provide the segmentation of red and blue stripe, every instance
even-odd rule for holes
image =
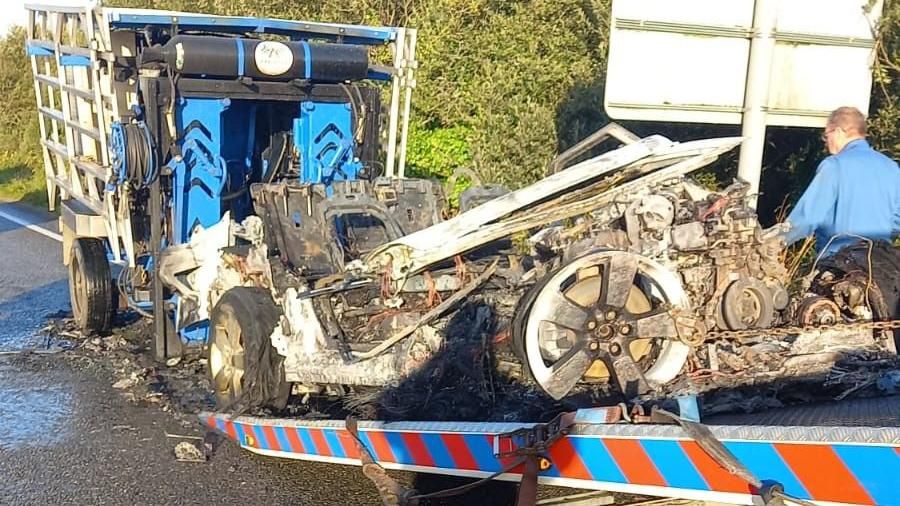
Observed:
[[[643,438],[588,435],[568,435],[552,446],[547,454],[554,466],[541,474],[542,481],[552,483],[557,480],[590,488],[601,488],[617,485],[621,491],[631,487],[652,487],[656,490],[681,491],[751,495],[756,492],[750,484],[730,473],[705,453],[695,441],[678,438]],[[900,505],[900,444],[782,442],[740,440],[723,443],[753,474],[763,480],[781,483],[788,494],[802,499],[861,505]],[[514,460],[494,457],[494,434],[489,432],[421,431],[360,428],[360,438],[378,461],[388,467],[489,474],[502,470]],[[358,463],[359,452],[351,435],[341,427],[307,426],[272,420],[231,420],[215,415],[205,418],[206,423],[249,449],[273,452],[284,457],[343,459],[349,463]],[[513,469],[512,474],[520,474],[522,469]]]

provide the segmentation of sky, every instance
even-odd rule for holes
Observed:
[[[15,24],[22,25],[26,22],[26,12],[24,8],[25,3],[43,4],[50,5],[84,5],[88,2],[84,0],[0,0],[0,35],[5,35],[10,27]]]
[[[24,8],[25,0],[2,0],[3,6],[1,11],[0,9],[0,33],[5,35],[11,25],[16,24],[23,25],[26,20],[26,16]]]

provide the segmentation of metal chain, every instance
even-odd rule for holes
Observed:
[[[708,331],[705,335],[705,340],[714,339],[728,339],[739,340],[744,338],[775,337],[818,331],[842,330],[846,331],[863,330],[877,330],[886,331],[900,329],[900,319],[893,320],[866,321],[847,323],[839,323],[828,325],[815,325],[789,326],[758,329]]]

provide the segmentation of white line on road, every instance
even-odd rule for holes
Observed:
[[[49,230],[45,228],[29,222],[23,218],[2,210],[0,210],[0,217],[24,227],[30,230],[43,235],[59,242],[62,242],[62,236],[58,233]]]

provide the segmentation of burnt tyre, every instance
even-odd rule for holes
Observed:
[[[877,291],[877,295],[873,304],[873,311],[876,319],[900,319],[900,249],[883,242],[878,242],[872,249],[871,266],[872,281]],[[893,330],[895,351],[900,351],[900,330]]]
[[[871,305],[874,320],[887,320],[900,318],[900,249],[884,241],[877,241],[871,244],[862,242],[851,245],[842,249],[832,257],[825,259],[821,264],[822,270],[835,270],[844,274],[844,280],[851,280],[860,288],[860,292],[865,293],[865,287],[871,282],[868,301]],[[893,330],[893,344],[895,351],[900,350],[900,330]]]
[[[280,318],[280,312],[267,290],[247,287],[236,287],[226,292],[220,299],[211,313],[208,348],[207,365],[210,382],[214,391],[217,407],[223,409],[265,408],[284,409],[289,398],[291,386],[285,379],[282,356],[272,346],[270,337]]]
[[[102,240],[94,238],[78,238],[73,242],[70,261],[68,267],[70,301],[75,322],[81,331],[86,334],[105,332],[110,328],[115,308],[113,283],[105,246]]]
[[[580,383],[614,382],[626,397],[631,398],[671,381],[678,375],[687,359],[689,347],[678,340],[679,332],[670,309],[689,310],[689,301],[677,278],[654,261],[642,256],[620,251],[594,251],[565,264],[532,289],[523,300],[523,305],[513,324],[515,346],[530,378],[548,395],[557,400],[566,396]]]

